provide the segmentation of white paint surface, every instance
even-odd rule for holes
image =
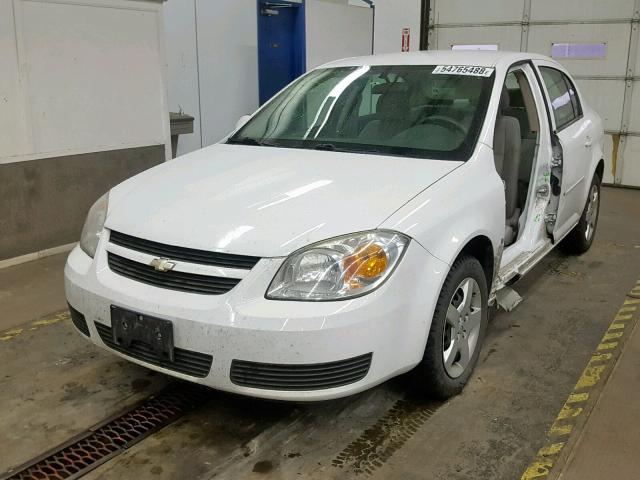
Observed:
[[[531,3],[531,19],[535,21],[538,20],[564,21],[571,20],[597,20],[610,19],[631,18],[634,13],[634,0],[585,1],[579,0],[533,0]]]
[[[307,68],[310,69],[332,60],[355,56],[368,55],[372,53],[373,18],[373,9],[350,5],[344,0],[306,0],[306,44]]]
[[[172,111],[181,111],[194,117],[194,133],[181,135],[178,140],[178,156],[217,142],[232,130],[239,117],[253,112],[258,106],[257,6],[254,0],[169,0],[165,17],[169,71],[169,104]]]
[[[378,54],[383,53],[392,53],[401,52],[402,44],[402,32],[403,28],[410,28],[410,51],[419,51],[420,39],[421,0],[377,0],[376,3],[374,38],[374,53]]]
[[[538,52],[550,56],[552,43],[575,42],[585,43],[598,41],[606,43],[607,47],[606,58],[589,60],[565,58],[555,59],[567,68],[575,75],[600,75],[604,76],[617,75],[625,75],[627,64],[631,23],[614,25],[606,24],[543,25],[534,25],[530,27],[529,36],[529,51]]]
[[[166,103],[165,68],[161,3],[151,1],[87,0],[81,4],[67,0],[17,0],[0,4],[0,63],[9,68],[0,75],[0,101],[8,107],[0,110],[0,127],[3,133],[0,145],[0,163],[51,156],[144,145],[168,144],[169,136],[168,111]]]
[[[0,73],[0,133],[0,159],[30,151],[30,143],[27,125],[26,110],[24,106],[24,99],[21,87],[16,44],[15,29],[13,18],[13,6],[11,2],[3,1],[0,5],[0,65],[2,65],[2,73]]]
[[[195,20],[195,0],[168,0],[165,4],[165,28],[167,51],[168,73],[168,86],[169,108],[171,112],[182,112],[194,117],[194,133],[179,135],[177,155],[180,155],[201,148],[200,127],[200,112],[198,90],[198,73]]]
[[[431,7],[435,14],[435,21],[439,24],[477,24],[489,22],[495,22],[498,18],[502,21],[520,21],[522,17],[524,5],[524,0],[483,0],[480,2],[477,0],[431,0]]]
[[[437,49],[451,49],[452,46],[458,44],[497,44],[499,50],[520,51],[521,32],[521,28],[517,26],[495,26],[490,28],[478,27],[460,27],[442,28],[437,30],[434,38],[431,39],[436,43],[430,47]]]
[[[202,112],[202,142],[204,147],[220,140],[231,131],[239,118],[245,114],[252,113],[258,106],[258,63],[257,40],[257,13],[256,2],[252,0],[196,0],[197,14],[198,52],[200,79],[200,97]]]

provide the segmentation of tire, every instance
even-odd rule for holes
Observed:
[[[488,293],[486,277],[479,261],[470,255],[462,254],[454,263],[444,283],[437,302],[423,358],[414,371],[416,386],[430,397],[441,399],[447,399],[460,393],[466,384],[477,362],[486,331],[488,319]],[[465,308],[465,303],[468,299],[469,309]],[[465,355],[463,345],[467,346]]]
[[[595,236],[599,214],[600,196],[600,179],[598,174],[594,174],[589,190],[588,196],[582,214],[578,223],[566,237],[560,242],[559,247],[564,253],[571,254],[582,254],[588,251],[592,244]]]

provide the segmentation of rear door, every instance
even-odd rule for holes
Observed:
[[[586,178],[592,158],[593,132],[592,122],[584,116],[578,92],[572,80],[554,62],[536,61],[536,65],[540,75],[551,115],[554,141],[554,158],[552,162],[552,173],[559,177],[560,198],[555,218],[547,218],[551,224],[549,229],[553,234],[554,240],[559,240],[577,223],[584,207],[586,184],[591,180]]]

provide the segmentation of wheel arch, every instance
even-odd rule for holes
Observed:
[[[600,159],[597,164],[595,171],[596,174],[598,174],[600,181],[600,183],[602,183],[604,172],[605,163],[604,165],[604,159]]]
[[[465,244],[457,255],[456,259],[462,255],[467,254],[477,259],[481,265],[485,274],[488,292],[491,292],[492,285],[496,265],[495,254],[492,242],[486,235],[476,235]]]

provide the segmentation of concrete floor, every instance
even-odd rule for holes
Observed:
[[[633,331],[628,342],[597,402],[584,428],[578,435],[575,447],[572,451],[558,478],[562,480],[628,479],[637,478],[640,470],[640,459],[638,452],[640,441],[640,405],[637,400],[640,392],[640,328],[636,327]]]
[[[64,265],[68,254],[64,253],[15,266],[0,269],[0,304],[3,312],[0,316],[0,331],[7,330],[43,316],[67,309],[67,304],[64,296],[63,273]]]
[[[518,479],[544,442],[550,426],[628,292],[634,286],[640,270],[640,191],[604,188],[599,230],[591,251],[580,257],[567,257],[555,251],[516,286],[525,301],[513,312],[494,315],[477,369],[463,394],[445,403],[435,403],[413,396],[409,387],[410,377],[404,376],[350,398],[308,405],[265,402],[212,391],[206,404],[149,437],[88,475],[92,479],[130,478],[275,479],[305,478],[444,479]],[[0,336],[0,404],[4,406],[0,414],[0,472],[39,454],[110,415],[160,390],[169,380],[94,347],[77,334],[68,320],[40,324],[24,323],[58,308],[64,299],[53,293],[59,279],[62,260],[49,259],[0,272],[0,298],[5,308],[0,323],[6,327],[24,324],[19,334]],[[626,394],[629,400],[640,396],[638,381]],[[578,447],[569,462],[581,462]],[[622,399],[615,397],[605,410],[615,407]],[[48,270],[39,262],[51,262]]]

